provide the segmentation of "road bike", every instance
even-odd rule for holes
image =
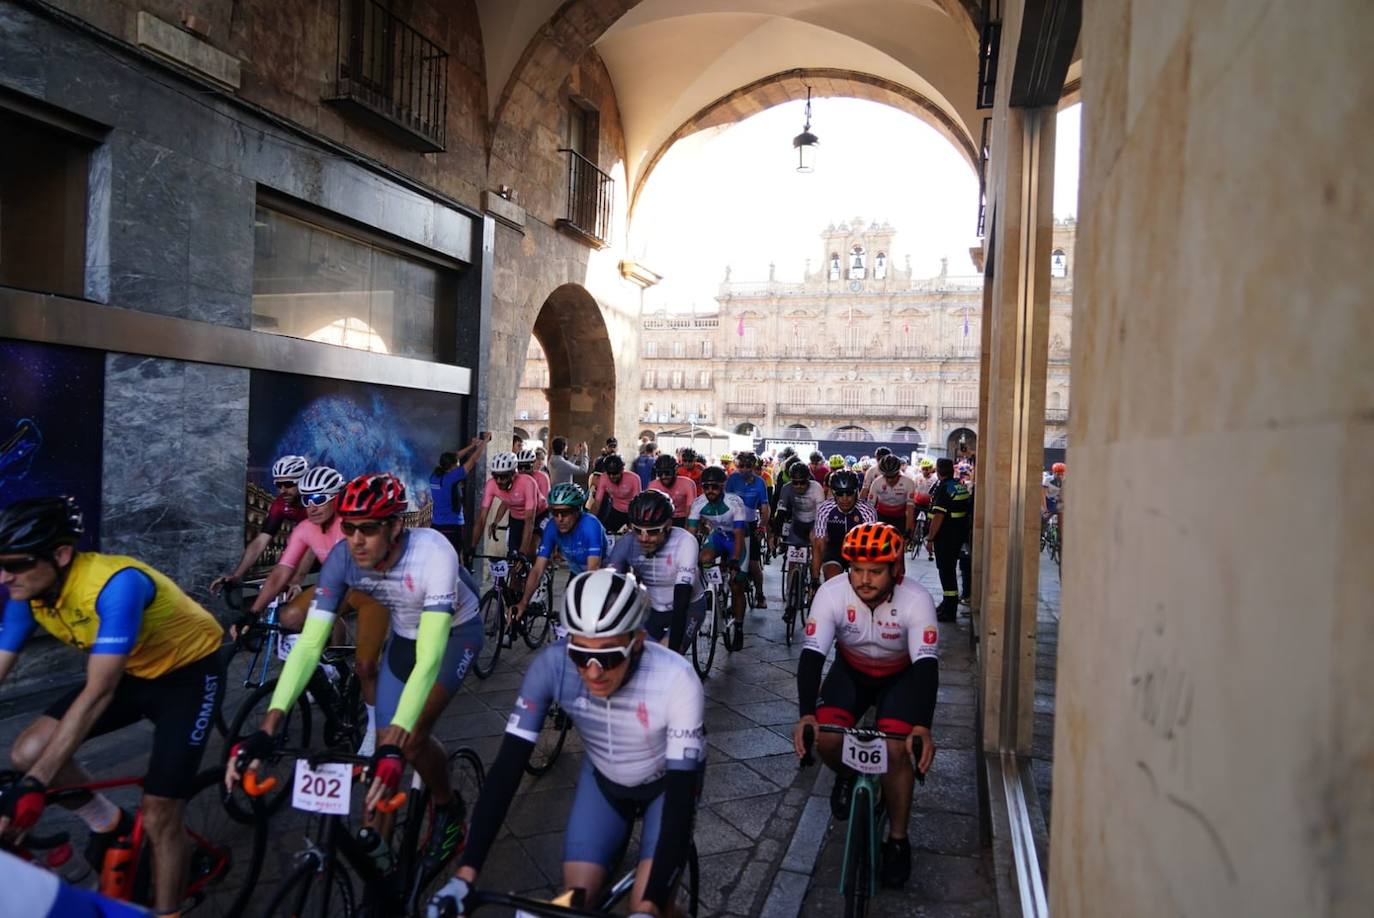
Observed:
[[[223,768],[208,768],[197,775],[183,816],[187,843],[190,848],[189,873],[182,914],[207,918],[241,915],[255,889],[267,842],[266,817],[262,813],[245,825],[231,817],[223,805]],[[124,791],[141,796],[143,776],[127,776],[47,789],[45,795],[49,804],[85,797],[99,791],[135,812],[132,831],[111,844],[102,863],[90,865],[99,872],[99,892],[111,898],[147,906],[153,903],[152,845],[145,828],[140,800],[123,800]],[[53,857],[37,858],[35,853],[71,847],[66,832],[46,836],[30,831],[20,843],[0,846],[21,858],[56,866]],[[20,771],[4,771],[0,773],[0,787],[8,787],[25,777]]]
[[[791,646],[796,625],[798,618],[805,618],[809,609],[811,580],[811,547],[807,545],[802,546],[790,545],[786,547],[786,554],[783,567],[783,598],[784,606],[783,617],[786,645]]]
[[[521,598],[526,568],[525,562],[518,554],[500,555],[475,554],[471,557],[488,561],[492,585],[483,595],[479,604],[479,617],[483,625],[484,644],[473,663],[473,670],[479,678],[485,679],[492,673],[507,641],[514,638],[512,628],[519,626],[508,622],[509,611]]]
[[[526,646],[533,650],[543,646],[556,623],[557,615],[553,605],[554,579],[553,566],[551,562],[546,567],[521,619],[511,625],[521,633]]]
[[[399,813],[392,835],[393,845],[379,840],[374,829],[351,830],[350,821],[354,808],[353,793],[365,794],[371,780],[371,758],[337,751],[314,752],[285,749],[276,756],[298,759],[292,784],[293,806],[317,814],[315,830],[263,912],[265,918],[284,915],[293,918],[344,918],[423,914],[425,903],[446,877],[444,864],[426,863],[423,854],[431,838],[436,805],[418,775],[413,775],[409,792],[403,791],[379,802],[377,809],[384,814]],[[480,759],[473,750],[462,746],[449,756],[448,767],[456,797],[464,806],[476,801],[486,776]],[[258,778],[252,771],[244,776],[243,788],[250,797],[260,796],[277,786],[277,777]]]
[[[1041,534],[1041,552],[1048,552],[1050,560],[1058,564],[1060,563],[1061,545],[1059,513],[1049,513]]]
[[[864,918],[878,887],[878,869],[877,856],[882,835],[882,823],[887,817],[880,780],[887,770],[887,740],[906,741],[907,734],[881,731],[867,726],[849,728],[823,724],[818,728],[821,732],[843,734],[842,761],[857,773],[850,804],[841,874],[841,889],[845,903],[844,918]],[[806,767],[813,763],[812,748],[816,736],[809,725],[803,729],[804,754],[799,767]],[[918,781],[924,784],[924,777],[918,769],[912,768]],[[918,740],[915,746],[915,758],[919,759],[921,746]]]
[[[913,560],[918,560],[923,548],[927,555],[927,560],[933,560],[933,551],[925,547],[925,540],[929,530],[929,515],[925,509],[918,508],[916,512],[914,532],[910,545],[910,555]]]
[[[733,569],[726,567],[722,560],[702,567],[702,575],[707,588],[705,596],[706,607],[704,616],[694,636],[691,651],[693,665],[700,679],[704,680],[708,677],[714,658],[717,644],[726,633],[727,623],[733,610],[730,580],[735,576]],[[730,649],[730,643],[726,639],[725,646]]]

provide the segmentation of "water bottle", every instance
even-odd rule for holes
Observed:
[[[114,899],[127,900],[131,897],[134,877],[132,869],[134,858],[133,847],[127,835],[112,842],[106,851],[99,881],[99,891],[104,895]]]
[[[392,853],[388,845],[377,830],[370,827],[365,827],[358,832],[357,839],[362,852],[370,858],[379,872],[385,875],[391,871],[393,863]]]

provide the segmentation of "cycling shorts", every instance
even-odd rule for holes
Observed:
[[[697,631],[705,616],[706,602],[705,593],[701,597],[689,603],[687,610],[687,624],[683,640],[683,648],[690,647]],[[650,612],[645,624],[645,628],[651,640],[660,641],[669,634],[672,616],[671,610],[661,610],[655,609]]]
[[[512,552],[519,552],[522,546],[525,528],[525,520],[511,517],[508,519],[507,542],[507,551]]]
[[[749,530],[748,543],[746,549],[748,558],[752,561],[761,561],[762,557],[762,540],[757,525],[751,525]]]
[[[377,724],[379,729],[390,724],[416,660],[415,641],[400,636],[392,632],[386,644],[384,660],[377,685]],[[455,694],[484,643],[482,619],[474,618],[450,630],[444,657],[435,682],[435,687],[441,687],[451,696]]]
[[[349,589],[339,605],[338,614],[345,617],[350,611],[356,612],[357,618],[355,641],[356,646],[355,659],[362,661],[377,660],[389,629],[389,612],[386,607],[371,596],[357,589]],[[316,590],[313,585],[302,590],[284,609],[293,611],[300,622],[304,622]],[[279,611],[279,618],[285,617]]]
[[[834,563],[839,565],[842,571],[847,571],[849,568],[849,562],[842,557],[842,546],[840,540],[833,541],[827,540],[822,557],[822,565]]]
[[[629,517],[627,512],[618,510],[612,506],[604,512],[603,525],[605,529],[608,533],[617,532],[629,526]]]
[[[848,663],[843,656],[837,655],[821,687],[816,716],[819,723],[849,727],[854,726],[869,708],[876,706],[876,727],[883,731],[909,733],[916,722],[919,700],[914,666],[910,666],[892,675],[880,677],[865,674]]]
[[[625,795],[614,792],[621,787],[604,778],[598,779],[590,758],[584,758],[565,835],[563,862],[596,864],[608,871],[614,866],[629,838],[636,818],[643,817],[639,850],[639,861],[653,859],[660,831],[665,795],[660,788],[655,794],[652,785],[641,788],[623,788]]]
[[[896,514],[890,514],[879,512],[876,514],[877,522],[886,524],[895,528],[905,539],[906,533],[906,516],[904,511]]]
[[[152,679],[143,679],[125,673],[115,688],[112,699],[87,735],[88,740],[148,719],[154,723],[153,741],[144,786],[145,792],[157,796],[184,800],[191,796],[202,757],[208,740],[215,730],[215,723],[223,697],[226,679],[223,656],[218,649],[199,660]],[[84,688],[84,684],[74,688],[63,695],[43,713],[59,721]]]

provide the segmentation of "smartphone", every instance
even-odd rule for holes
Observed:
[[[480,433],[480,439],[485,441],[489,441],[492,435],[490,431],[485,431]]]

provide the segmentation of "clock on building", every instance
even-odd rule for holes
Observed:
[[[855,293],[860,292],[863,288],[863,283],[859,280],[855,279],[850,281],[849,286],[850,291]]]

